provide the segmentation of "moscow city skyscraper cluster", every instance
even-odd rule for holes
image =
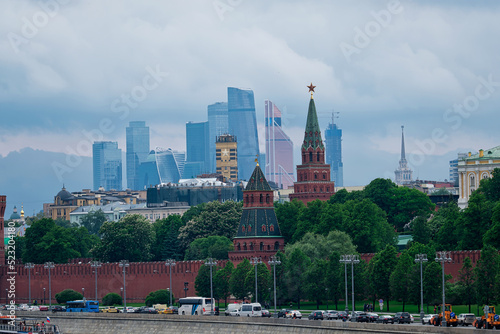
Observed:
[[[282,111],[270,100],[264,100],[265,124],[265,152],[260,153],[254,93],[251,89],[227,87],[227,102],[217,102],[207,106],[207,121],[186,123],[186,152],[175,151],[171,148],[166,149],[159,147],[151,149],[149,128],[144,121],[131,121],[126,129],[126,188],[133,190],[140,190],[162,183],[176,183],[182,178],[194,178],[203,174],[208,175],[221,172],[221,167],[217,168],[217,161],[223,155],[230,156],[223,150],[215,149],[219,137],[224,138],[229,135],[234,143],[231,149],[237,152],[237,168],[232,167],[232,175],[238,174],[236,180],[231,176],[231,181],[248,180],[254,170],[256,157],[263,167],[266,179],[280,189],[292,188],[295,181],[294,170],[294,147],[289,135],[284,132],[282,121]],[[95,142],[93,146],[93,157],[94,191],[101,187],[106,190],[122,188],[122,155],[117,142]],[[332,179],[338,187],[343,185],[343,169],[341,149],[342,130],[332,121],[325,131],[326,163],[330,165]]]

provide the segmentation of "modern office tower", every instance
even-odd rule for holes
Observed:
[[[207,110],[208,112],[208,122],[209,126],[208,141],[208,145],[209,163],[206,167],[208,168],[208,172],[215,173],[216,169],[216,164],[215,145],[217,137],[228,133],[228,106],[227,102],[218,102],[208,106]]]
[[[131,121],[126,129],[126,161],[127,183],[127,188],[134,190],[138,190],[143,189],[143,184],[139,181],[138,172],[140,164],[147,159],[150,149],[150,140],[149,127],[146,126],[144,121]]]
[[[334,182],[330,181],[330,166],[325,163],[325,148],[322,139],[317,116],[313,95],[315,86],[311,84],[308,89],[311,93],[311,97],[309,105],[304,138],[301,148],[302,164],[297,166],[297,182],[294,183],[294,193],[289,195],[290,200],[296,199],[306,204],[311,201],[318,199],[325,201],[329,199],[335,193]]]
[[[154,150],[151,150],[146,160],[140,163],[138,171],[138,181],[140,186],[141,186],[140,190],[148,189],[147,188],[153,186],[160,184],[159,175],[156,160],[156,154]]]
[[[279,188],[284,189],[293,186],[294,181],[293,168],[293,143],[288,135],[285,134],[282,128],[281,115],[281,111],[269,100],[265,100],[265,147],[266,151],[265,156],[265,174],[267,180],[276,184]]]
[[[330,164],[331,176],[331,180],[335,182],[336,187],[343,187],[343,173],[342,150],[342,130],[334,122],[334,118],[332,118],[332,123],[329,124],[325,132],[326,159],[326,163]]]
[[[209,158],[209,121],[205,122],[197,122],[199,123],[190,122],[186,123],[186,144],[187,152],[185,170],[187,173],[184,177],[190,178],[208,172]]]
[[[401,152],[401,158],[399,162],[399,166],[397,170],[395,172],[395,183],[399,185],[409,184],[412,180],[412,171],[408,166],[407,159],[406,161],[405,155],[404,132],[404,126],[401,126],[402,131]]]
[[[157,165],[160,183],[165,184],[172,183],[176,183],[182,178],[184,169],[185,161],[185,153],[172,150],[171,148],[165,149],[156,146],[155,153],[156,163]]]
[[[217,137],[216,146],[216,173],[222,174],[226,180],[237,181],[238,179],[238,155],[237,153],[238,149],[237,138],[232,135],[225,134],[221,136]]]
[[[109,141],[93,142],[93,182],[94,190],[98,190],[100,186],[107,190],[122,190],[122,151],[118,147],[118,143]]]
[[[467,157],[467,153],[458,153],[457,157],[458,158],[453,160],[449,161],[449,166],[450,164],[449,171],[449,179],[451,183],[453,183],[455,187],[459,187],[458,168],[458,161],[461,160],[465,159]]]
[[[259,149],[257,127],[254,97],[253,91],[249,89],[240,89],[232,87],[228,87],[228,132],[238,138],[238,177],[242,180],[248,180],[252,174],[256,159],[259,154]]]

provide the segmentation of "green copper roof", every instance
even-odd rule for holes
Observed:
[[[488,160],[494,158],[500,158],[500,146],[499,146],[489,149],[483,151],[483,157],[479,157],[479,153],[477,154],[471,155],[471,157],[466,157],[465,160],[476,160],[481,159]]]
[[[308,113],[305,132],[304,141],[302,145],[302,149],[307,149],[310,145],[314,149],[318,147],[323,149],[324,147],[321,136],[321,133],[315,106],[314,100],[315,99],[311,98],[309,105]]]
[[[245,189],[245,191],[272,191],[263,173],[258,164],[255,168]]]

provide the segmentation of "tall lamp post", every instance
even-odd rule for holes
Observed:
[[[416,254],[415,257],[415,261],[416,263],[420,263],[420,271],[421,289],[420,294],[421,296],[420,318],[423,325],[424,323],[424,319],[423,321],[424,313],[423,294],[423,262],[427,262],[428,261],[427,256],[427,254]]]
[[[43,300],[42,304],[46,305],[45,304],[45,293],[46,289],[44,286],[43,291]]]
[[[91,267],[94,268],[95,276],[95,300],[98,301],[98,293],[97,276],[97,269],[101,267],[102,265],[100,261],[92,261],[91,263]]]
[[[326,303],[327,305],[326,310],[328,310],[328,288],[325,288]]]
[[[172,270],[171,270],[173,265],[174,267],[176,264],[175,260],[171,259],[167,259],[165,263],[166,266],[169,267],[169,273],[170,283],[169,287],[170,297],[170,306],[172,306]]]
[[[33,263],[26,263],[24,268],[28,270],[29,286],[29,291],[28,304],[31,305],[31,281],[30,283],[31,269],[35,268]]]
[[[51,304],[51,270],[56,267],[55,266],[53,262],[47,262],[44,264],[44,268],[48,269],[49,273],[49,310],[51,310],[52,309]]]
[[[270,261],[268,261],[269,265],[272,265],[273,267],[274,288],[274,310],[276,316],[277,308],[276,287],[276,265],[280,265],[282,263],[276,255],[272,255],[274,256],[271,256]]]
[[[349,310],[348,305],[348,297],[347,278],[347,265],[348,261],[347,259],[347,255],[341,255],[340,262],[341,264],[342,262],[345,266],[344,270],[345,272],[345,302],[346,304],[345,311],[348,315]]]
[[[352,254],[348,254],[346,255],[342,255],[341,258],[340,262],[343,263],[347,264],[347,263],[351,264],[352,287],[352,315],[351,319],[354,323],[357,320],[354,316],[355,307],[354,298],[354,264],[358,264],[360,262],[359,257],[360,256]],[[346,301],[347,299],[347,273],[346,275]]]
[[[82,287],[82,296],[84,300],[85,298],[85,288]]]
[[[441,325],[442,327],[446,327],[445,309],[445,276],[444,274],[445,262],[451,262],[450,252],[446,251],[440,251],[436,253],[436,255],[435,262],[441,262],[442,264],[442,320]]]
[[[258,264],[262,263],[261,259],[256,257],[252,257],[250,261],[251,264],[254,265],[255,269],[255,302],[258,303],[258,295],[257,278],[257,268]]]
[[[212,258],[208,258],[205,262],[204,260],[204,264],[210,267],[210,284],[211,302],[211,315],[214,315],[213,308],[213,294],[212,275],[212,267],[216,265],[217,265],[217,261]]]
[[[189,289],[188,287],[189,283],[190,282],[184,282],[184,287],[185,297],[187,297],[187,292]]]
[[[129,261],[127,260],[121,260],[119,264],[119,267],[121,267],[123,271],[123,292],[124,308],[126,311],[126,277],[125,279],[126,272],[126,268],[129,267]]]

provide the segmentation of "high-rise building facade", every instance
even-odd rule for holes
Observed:
[[[150,136],[149,127],[147,127],[144,121],[131,121],[126,129],[126,161],[127,183],[127,187],[132,190],[138,190],[143,189],[143,185],[139,178],[139,165],[146,160],[149,154],[150,148]]]
[[[281,112],[271,100],[265,100],[265,147],[266,151],[265,156],[265,175],[267,180],[276,184],[279,188],[284,189],[293,186],[294,181],[293,164],[293,143],[290,138],[282,129]]]
[[[228,133],[228,106],[227,102],[218,102],[208,106],[207,110],[208,116],[208,156],[209,162],[207,166],[209,173],[215,173],[216,169],[216,160],[215,145],[217,137]]]
[[[186,123],[186,163],[185,167],[187,172],[190,173],[185,177],[195,177],[200,174],[208,172],[209,158],[209,123],[208,122],[190,122]]]
[[[318,199],[325,201],[329,199],[335,193],[334,182],[330,181],[330,166],[325,163],[325,148],[322,139],[313,96],[315,86],[311,85],[308,87],[311,94],[306,124],[304,140],[301,147],[302,164],[297,166],[297,182],[294,183],[294,193],[289,195],[290,200],[297,199],[305,204],[311,201]]]
[[[226,180],[237,181],[238,177],[237,139],[235,136],[226,134],[221,136],[217,137],[216,146],[216,173],[221,174],[225,177]]]
[[[466,158],[467,157],[467,153],[458,153],[457,157],[458,158],[453,160],[449,161],[449,178],[450,182],[454,184],[455,188],[459,186],[458,169],[458,161]]]
[[[339,187],[343,187],[343,173],[342,150],[342,130],[332,121],[328,126],[325,132],[326,159],[326,163],[330,165],[331,176],[331,180],[335,182],[335,186]]]
[[[252,174],[255,160],[259,154],[259,149],[257,127],[254,94],[252,90],[248,89],[241,89],[232,87],[228,87],[228,133],[234,135],[238,138],[238,171],[239,179],[244,180],[248,180]]]
[[[402,131],[401,152],[401,158],[399,162],[399,166],[397,170],[395,172],[395,183],[399,185],[409,184],[412,180],[412,171],[409,167],[405,155],[404,131],[404,126],[401,126]]]
[[[109,141],[93,142],[93,187],[95,191],[102,187],[106,190],[122,190],[122,151],[118,147],[118,143]]]
[[[177,183],[183,176],[185,161],[185,153],[172,150],[171,148],[165,149],[156,146],[155,152],[156,160],[160,182],[160,183],[164,184],[173,183]]]
[[[153,186],[160,184],[159,175],[156,160],[156,154],[155,150],[151,150],[146,160],[140,163],[138,173],[138,177],[139,185],[141,186],[140,190],[148,189],[147,188]]]

